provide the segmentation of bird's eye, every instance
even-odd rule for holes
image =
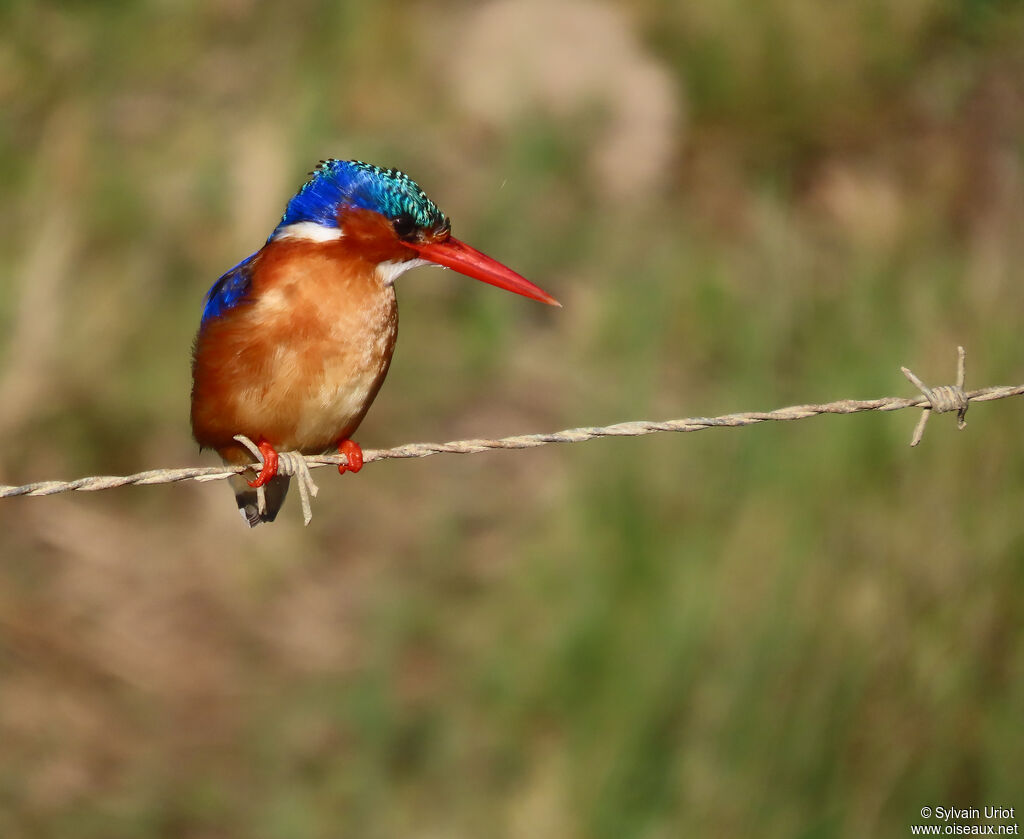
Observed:
[[[416,232],[417,228],[416,222],[412,216],[408,214],[401,214],[392,221],[393,229],[398,237],[404,239],[409,239],[413,237]]]

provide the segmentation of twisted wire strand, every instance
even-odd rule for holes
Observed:
[[[530,434],[494,439],[463,440],[444,443],[412,443],[388,449],[364,450],[364,463],[392,459],[417,458],[446,453],[470,454],[497,449],[524,449],[559,443],[576,443],[603,437],[633,437],[664,432],[686,433],[712,428],[744,427],[771,421],[794,421],[825,414],[851,414],[870,411],[896,411],[911,408],[924,408],[923,421],[934,411],[957,410],[962,421],[964,411],[959,398],[943,400],[942,393],[950,387],[962,395],[964,407],[969,403],[998,400],[1024,394],[1024,384],[1013,386],[997,386],[963,392],[962,385],[927,388],[922,385],[922,395],[911,398],[889,397],[870,400],[842,400],[821,404],[796,405],[765,412],[741,412],[712,417],[695,417],[661,421],[632,421],[601,427],[581,427],[549,433]],[[45,496],[71,491],[89,492],[128,486],[163,484],[188,480],[203,481],[221,480],[259,465],[248,466],[199,467],[150,470],[126,476],[93,476],[71,481],[42,481],[19,486],[0,485],[0,498],[20,496]],[[316,455],[303,458],[310,469],[346,463],[345,455]],[[914,445],[921,440],[916,429]]]

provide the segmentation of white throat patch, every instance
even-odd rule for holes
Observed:
[[[386,261],[379,263],[376,267],[376,272],[386,286],[392,286],[397,278],[410,269],[422,266],[436,264],[420,258],[412,258],[414,259],[403,261]]]

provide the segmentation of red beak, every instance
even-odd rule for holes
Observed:
[[[502,264],[453,237],[449,237],[446,241],[409,245],[421,258],[456,271],[464,275],[553,306],[562,306],[557,300],[535,285]]]

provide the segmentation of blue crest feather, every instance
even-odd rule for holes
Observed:
[[[359,161],[331,160],[322,161],[312,173],[310,178],[290,201],[277,229],[300,222],[311,222],[330,227],[338,227],[337,216],[339,208],[349,207],[375,211],[391,220],[404,216],[409,217],[416,228],[441,228],[447,221],[446,217],[413,180],[399,170],[383,168]]]

